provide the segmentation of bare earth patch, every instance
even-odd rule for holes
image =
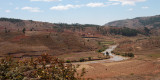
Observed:
[[[86,68],[87,72],[86,76],[84,77],[88,78],[92,78],[98,80],[105,80],[103,79],[112,80],[131,80],[129,79],[138,80],[144,80],[152,78],[155,78],[152,76],[154,76],[158,73],[160,72],[160,66],[158,60],[156,61],[144,60],[140,60],[132,59],[128,61],[115,62],[109,63],[103,62],[105,63],[98,63],[84,64],[86,63],[82,64],[81,64],[80,68]]]

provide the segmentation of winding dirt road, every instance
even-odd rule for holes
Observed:
[[[112,57],[108,60],[111,62],[116,61],[120,61],[128,59],[128,58],[121,56],[116,55],[111,52],[117,47],[117,45],[113,45],[111,46],[103,52],[102,52],[103,54],[104,52],[105,56],[108,51],[110,57]]]
[[[110,57],[112,58],[103,60],[91,61],[83,62],[73,63],[76,64],[85,64],[98,63],[108,63],[113,62],[122,61],[128,59],[128,58],[121,56],[113,54],[112,52],[117,46],[118,45],[113,45],[109,47],[109,48],[102,52],[102,54],[106,55],[106,52],[108,52]]]

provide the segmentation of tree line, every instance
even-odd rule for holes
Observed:
[[[12,23],[22,22],[22,20],[20,19],[8,18],[0,18],[0,21],[8,21]]]

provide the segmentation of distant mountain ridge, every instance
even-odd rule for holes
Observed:
[[[89,27],[98,27],[101,25],[87,24],[82,24],[76,23],[72,24],[62,23],[55,23],[43,22],[39,21],[27,20],[18,19],[10,18],[0,18],[0,29],[6,29],[4,28],[11,29],[21,29],[25,28],[29,30],[31,29],[36,30],[37,30],[52,29],[57,27],[60,28],[69,28],[74,27],[78,28]]]
[[[11,32],[23,32],[23,30],[30,31],[43,31],[47,32],[60,33],[75,33],[84,37],[84,36],[87,37],[98,37],[96,36],[105,32],[106,34],[106,32],[103,28],[105,27],[103,26],[92,24],[83,24],[75,23],[71,24],[63,23],[55,23],[43,22],[39,21],[27,20],[18,19],[10,18],[0,18],[0,32],[6,32],[4,33]]]
[[[142,17],[138,17],[133,19],[129,19],[121,20],[110,22],[104,25],[107,26],[122,27],[135,28],[135,29],[138,28],[148,27],[149,28],[155,28],[159,27],[160,29],[160,15],[156,15],[156,16]]]

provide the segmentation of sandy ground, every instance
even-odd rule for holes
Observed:
[[[104,80],[108,78],[112,78],[122,76],[126,76],[141,75],[155,74],[160,72],[160,61],[151,61],[137,60],[133,59],[131,60],[118,62],[104,63],[106,62],[102,63],[95,63],[85,64],[81,64],[81,66],[77,69],[79,70],[83,68],[85,68],[87,72],[88,73],[84,76],[87,78],[100,79]],[[144,75],[143,77],[145,77]]]
[[[154,59],[147,58],[143,59],[141,59],[142,55],[138,56],[136,54],[136,57],[132,59],[116,62],[108,62],[104,60],[100,61],[99,63],[87,62],[80,63],[80,67],[77,69],[80,70],[83,68],[85,68],[87,72],[85,76],[85,78],[92,78],[96,80],[160,80],[160,58]]]

